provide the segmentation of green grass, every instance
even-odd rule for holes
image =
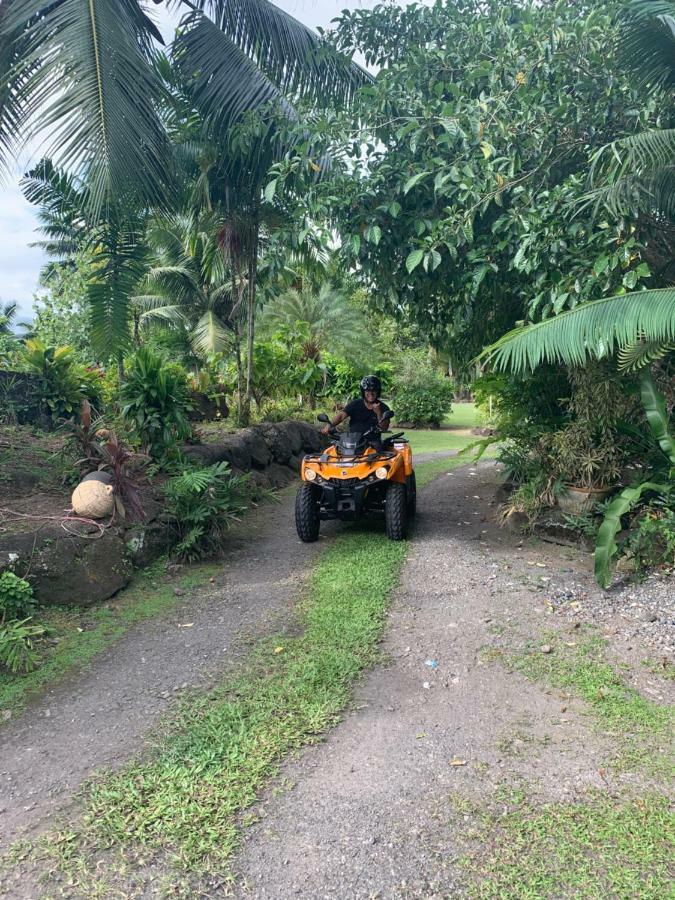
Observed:
[[[362,525],[337,537],[322,553],[300,606],[297,636],[281,635],[260,643],[244,673],[205,696],[193,696],[185,700],[158,740],[156,752],[89,786],[85,798],[86,815],[80,828],[51,836],[41,847],[86,896],[95,896],[109,876],[98,867],[93,881],[91,861],[101,846],[114,847],[117,854],[110,871],[122,865],[130,871],[144,868],[128,860],[164,852],[175,869],[201,874],[226,871],[228,860],[238,841],[239,816],[250,806],[288,753],[317,740],[325,730],[336,723],[350,698],[353,682],[379,658],[378,644],[385,622],[388,599],[399,576],[408,545],[388,541],[379,527]],[[419,466],[420,483],[425,484],[438,474],[436,462]],[[460,464],[457,460],[444,460],[443,471]],[[184,892],[192,896],[189,875]]]
[[[475,435],[457,433],[476,427],[478,419],[474,404],[466,403],[453,406],[453,411],[447,416],[441,429],[434,430],[420,429],[406,429],[405,433],[414,453],[438,452],[452,450],[460,450],[479,439]]]
[[[613,765],[618,768],[643,768],[653,774],[673,773],[672,743],[673,713],[672,708],[647,699],[627,684],[605,658],[606,642],[595,634],[584,634],[570,647],[555,633],[531,645],[522,653],[509,658],[513,668],[534,680],[543,681],[568,691],[584,700],[598,725],[618,738],[621,750]],[[539,648],[546,641],[553,649],[551,653],[542,653]]]
[[[650,795],[622,802],[606,794],[596,793],[583,802],[546,804],[538,807],[519,797],[503,812],[480,815],[478,830],[474,836],[481,845],[462,861],[473,879],[468,896],[482,900],[541,900],[545,898],[583,898],[587,900],[605,900],[609,898],[637,898],[641,900],[662,900],[673,895],[673,874],[672,867],[675,833],[673,817],[667,799],[660,795]],[[467,808],[462,804],[457,812],[464,815]]]
[[[171,578],[161,574],[161,564],[157,564],[134,578],[132,584],[104,606],[92,609],[41,608],[34,619],[50,628],[50,637],[59,643],[42,645],[39,649],[39,666],[32,672],[14,675],[8,672],[0,672],[0,709],[16,711],[25,706],[28,700],[65,675],[84,668],[99,654],[122,636],[132,626],[171,608],[185,601],[174,594],[175,587],[187,590],[206,583],[210,577],[220,571],[221,567],[213,564],[192,565],[188,573],[178,578]]]

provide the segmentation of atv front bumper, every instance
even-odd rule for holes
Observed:
[[[383,484],[367,484],[362,482],[351,484],[343,482],[339,483],[323,484],[321,488],[322,494],[320,500],[320,519],[338,519],[351,520],[368,513],[379,514],[383,513]]]

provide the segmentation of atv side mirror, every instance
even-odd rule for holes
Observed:
[[[394,416],[394,415],[393,411],[389,410],[387,410],[384,414],[382,418],[384,419],[382,420],[391,420]]]
[[[317,416],[317,420],[323,423],[330,423],[330,421],[326,413],[321,413]]]

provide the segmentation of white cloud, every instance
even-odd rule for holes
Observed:
[[[34,210],[21,193],[17,184],[12,184],[0,190],[0,297],[4,301],[17,301],[21,315],[25,316],[31,312],[33,295],[38,285],[39,272],[46,259],[42,250],[28,246],[39,238],[35,232],[37,221]]]

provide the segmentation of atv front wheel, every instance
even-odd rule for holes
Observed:
[[[414,471],[407,479],[408,503],[407,513],[409,519],[413,519],[416,514],[416,477]]]
[[[295,511],[295,517],[297,533],[302,542],[309,543],[316,542],[319,536],[320,525],[319,508],[319,501],[316,488],[308,483],[303,483],[299,488],[296,496]]]
[[[397,482],[391,482],[388,486],[385,501],[385,518],[386,532],[389,539],[395,541],[400,541],[405,539],[407,531],[407,485]]]

